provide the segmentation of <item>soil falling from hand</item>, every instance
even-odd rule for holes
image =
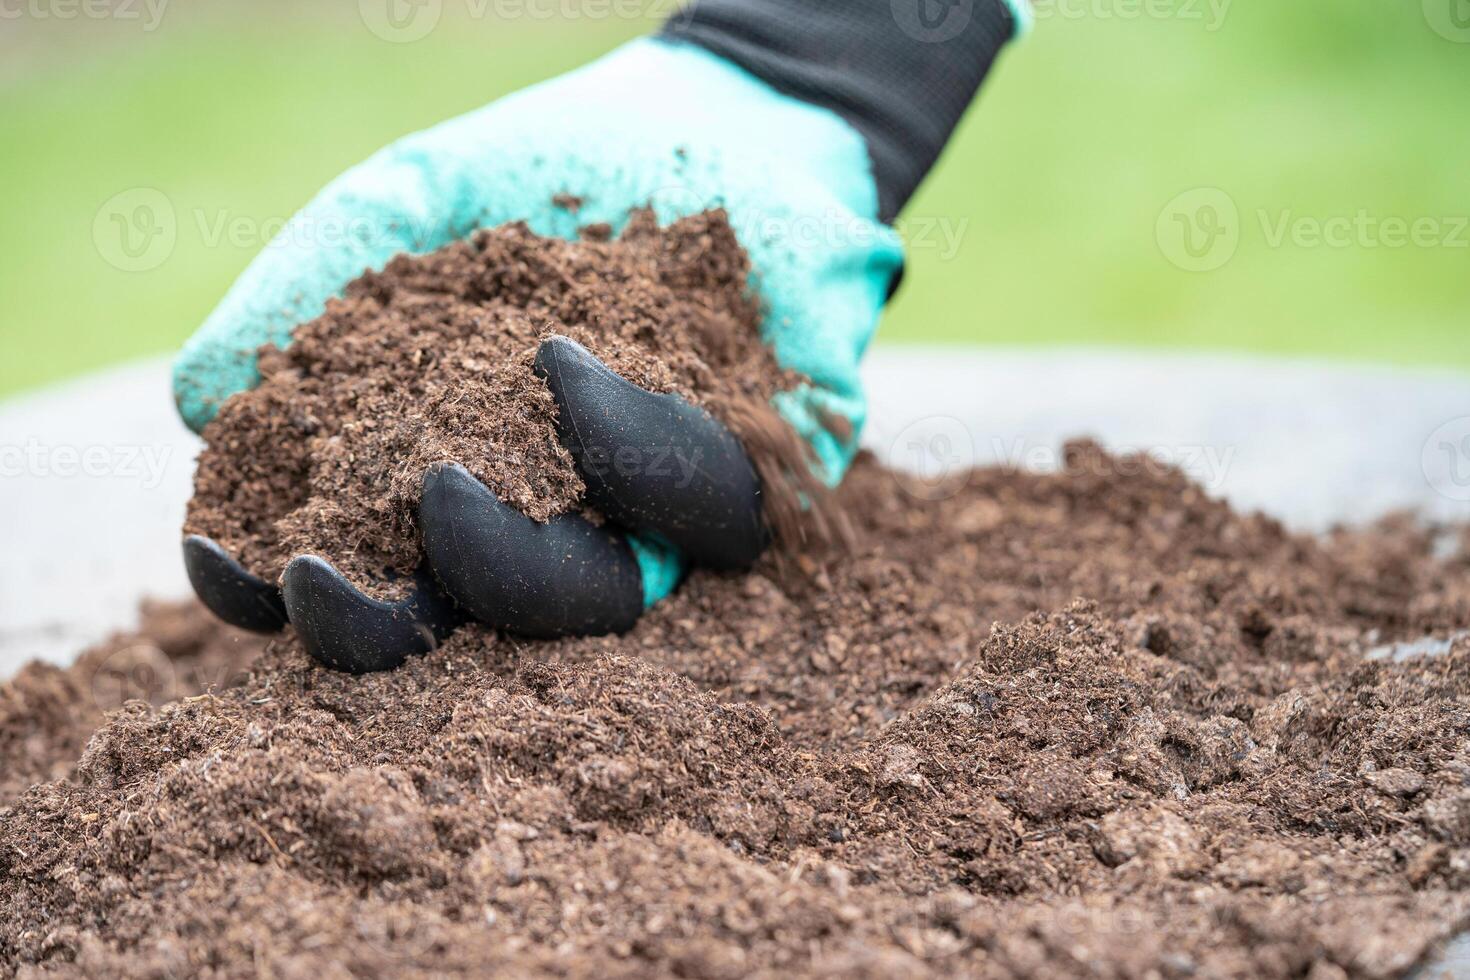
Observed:
[[[1457,638],[1442,657],[1395,661],[1393,644],[1470,628],[1470,556],[1404,520],[1316,540],[1214,502],[1176,472],[1117,460],[1084,443],[1053,476],[982,469],[954,481],[945,500],[864,459],[838,494],[862,539],[849,559],[782,571],[771,558],[742,578],[698,574],[626,636],[525,644],[471,627],[398,671],[356,679],[319,668],[291,639],[276,641],[234,685],[158,706],[133,701],[100,725],[88,714],[33,773],[43,779],[0,813],[0,957],[67,975],[374,976],[831,976],[1374,977],[1403,975],[1439,941],[1470,924],[1470,641]],[[6,758],[26,743],[24,709],[7,720]]]

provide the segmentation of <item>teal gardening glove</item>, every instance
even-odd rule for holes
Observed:
[[[999,0],[978,0],[961,34],[940,40],[910,37],[886,0],[858,0],[835,11],[819,0],[706,0],[655,37],[635,41],[580,69],[398,141],[329,183],[249,266],[176,359],[174,394],[185,423],[199,432],[228,397],[259,382],[255,353],[266,342],[285,347],[295,326],[319,315],[348,282],[401,252],[425,253],[482,228],[522,219],[538,234],[574,238],[580,226],[604,221],[619,230],[635,207],[652,206],[661,225],[712,206],[724,207],[747,253],[766,314],[762,332],[781,365],[809,377],[811,384],[776,396],[776,409],[810,445],[824,481],[835,486],[852,460],[866,411],[857,367],[903,264],[899,238],[887,224],[930,166],[1018,17]],[[676,586],[686,566],[683,550],[702,563],[731,568],[753,560],[765,538],[705,543],[698,513],[668,522],[668,501],[629,502],[624,545],[579,538],[574,546],[624,569],[609,579],[567,580],[555,561],[507,570],[463,554],[467,530],[504,553],[540,533],[507,518],[468,529],[463,514],[490,493],[457,469],[428,476],[424,498],[452,496],[439,520],[422,520],[430,566],[460,605],[491,624],[534,636],[621,630]],[[283,577],[284,609],[315,655],[334,666],[358,670],[394,665],[453,619],[424,595],[392,607],[358,594],[319,559],[297,559]],[[253,629],[280,625],[281,598],[209,542],[192,538],[184,547],[192,581],[207,605],[228,620]],[[541,352],[537,366],[549,379],[563,416],[593,409],[577,392],[618,381],[575,344]],[[650,401],[641,411],[684,418],[698,431],[696,451],[729,452],[731,438],[698,410]],[[609,505],[614,522],[628,488],[608,487],[600,500],[589,476],[589,500]],[[459,539],[458,558],[434,555],[434,524]],[[728,483],[740,486],[750,466],[735,446]],[[843,72],[831,62],[843,49],[871,54]],[[568,191],[583,199],[575,216],[552,202]],[[346,230],[328,245],[313,241],[312,229]],[[428,622],[432,630],[385,625],[384,618]],[[841,107],[822,105],[827,92]]]

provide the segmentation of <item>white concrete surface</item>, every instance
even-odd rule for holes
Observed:
[[[1007,461],[1042,469],[1055,464],[1062,439],[1086,433],[1113,447],[1144,449],[1182,465],[1211,490],[1247,507],[1264,509],[1303,529],[1370,519],[1391,508],[1412,507],[1433,518],[1470,520],[1470,374],[1337,367],[1240,357],[1063,351],[878,349],[867,363],[874,412],[864,440],[882,457],[932,476],[936,493],[952,490],[968,465]],[[87,642],[132,622],[139,597],[187,595],[177,541],[198,441],[176,420],[168,392],[167,363],[158,359],[111,370],[0,405],[0,634],[0,677],[33,656],[63,663]]]
[[[65,663],[82,647],[110,631],[134,624],[138,600],[144,596],[183,596],[189,591],[179,552],[179,535],[199,442],[173,414],[166,361],[156,360],[105,371],[44,391],[0,403],[0,539],[4,544],[4,559],[0,561],[0,678],[32,657]]]
[[[1394,508],[1413,508],[1436,520],[1470,520],[1470,374],[1337,365],[1218,354],[1160,354],[1078,350],[1002,350],[968,351],[905,348],[880,350],[869,360],[867,374],[874,409],[865,440],[896,463],[914,465],[916,445],[926,450],[925,468],[949,445],[952,462],[1054,464],[1063,440],[1090,434],[1111,448],[1145,450],[1181,466],[1212,493],[1227,497],[1238,507],[1265,510],[1301,530],[1321,530],[1335,522],[1367,522]]]

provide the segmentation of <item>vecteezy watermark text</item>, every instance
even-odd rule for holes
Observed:
[[[0,20],[38,20],[71,21],[79,20],[139,22],[143,31],[150,32],[158,28],[166,11],[169,0],[0,0]]]
[[[1279,248],[1288,244],[1300,248],[1324,247],[1337,249],[1358,248],[1370,249],[1431,248],[1470,249],[1470,216],[1421,216],[1413,218],[1377,215],[1365,209],[1329,216],[1301,215],[1288,208],[1274,213],[1261,209],[1257,213],[1264,239],[1270,248]]]
[[[1234,0],[1035,0],[1032,4],[1033,15],[1038,22],[1052,19],[1074,21],[1088,20],[1103,21],[1172,21],[1200,25],[1205,32],[1216,32],[1223,26]]]
[[[690,486],[699,472],[704,453],[697,447],[691,451],[672,446],[639,446],[625,443],[616,446],[584,445],[577,454],[579,467],[585,472],[601,477],[615,474],[624,478],[637,476],[660,479],[672,479],[674,488],[684,489]]]
[[[392,245],[392,251],[402,250],[419,241],[447,240],[449,226],[362,217],[330,217],[314,220],[302,215],[291,217],[278,215],[260,216],[241,213],[228,208],[194,208],[180,213],[168,196],[154,187],[137,187],[117,193],[101,204],[93,219],[92,238],[98,253],[110,266],[125,272],[147,272],[161,267],[174,252],[181,236],[191,236],[204,248],[226,247],[257,250],[269,247],[338,248],[351,244],[367,249]]]
[[[138,482],[146,490],[156,489],[162,482],[172,454],[172,447],[165,445],[52,445],[31,438],[24,443],[0,444],[0,480],[23,477],[73,479],[77,478],[116,479]]]
[[[1080,462],[1065,460],[1063,449],[1052,445],[1031,443],[1027,440],[994,438],[992,442],[992,456],[1005,467],[1032,472],[1055,472],[1065,468],[1082,470],[1096,476],[1160,476],[1173,471],[1181,472],[1207,491],[1218,491],[1223,487],[1236,453],[1235,445],[1220,446],[1201,444],[1109,444],[1105,454],[1083,457]]]
[[[426,37],[438,27],[447,8],[456,8],[462,19],[507,21],[522,20],[537,22],[591,20],[640,20],[655,24],[678,17],[689,5],[689,0],[446,0],[359,0],[359,15],[364,26],[376,37],[394,43],[410,43]]]
[[[1157,477],[1178,471],[1210,493],[1222,491],[1236,456],[1236,446],[1198,443],[1109,443],[1105,452],[1069,459],[1063,446],[1017,437],[990,436],[988,440],[978,438],[963,421],[949,416],[931,416],[909,423],[889,441],[885,461],[911,475],[904,483],[905,489],[926,501],[951,498],[967,486],[975,467],[982,464],[1035,473],[1052,473],[1064,470],[1105,477]]]
[[[1221,188],[1201,187],[1185,191],[1171,199],[1156,217],[1155,238],[1162,255],[1174,266],[1192,272],[1210,272],[1225,266],[1234,257],[1246,233],[1258,229],[1260,242],[1270,249],[1396,250],[1401,248],[1470,250],[1470,215],[1436,214],[1406,215],[1380,214],[1366,208],[1327,214],[1304,214],[1293,208],[1255,208],[1253,214],[1255,229],[1244,219],[1235,199]]]
[[[433,222],[408,216],[256,215],[225,207],[180,209],[158,188],[138,187],[125,190],[106,199],[93,217],[92,236],[98,254],[111,266],[125,272],[147,272],[161,267],[173,254],[181,239],[207,249],[356,248],[368,253],[424,250],[424,243],[446,242],[461,232],[446,221]],[[892,229],[838,207],[795,213],[776,213],[749,206],[729,218],[739,240],[799,251],[869,249],[885,243],[896,231],[909,254],[930,253],[947,262],[958,256],[970,230],[969,217],[911,213],[896,220]],[[642,200],[666,222],[725,205],[721,196],[704,196],[686,187],[653,190]]]

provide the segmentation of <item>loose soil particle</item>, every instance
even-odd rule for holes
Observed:
[[[1315,540],[1213,501],[1178,473],[1118,460],[1078,443],[1057,475],[975,470],[945,500],[863,459],[838,494],[861,537],[852,555],[829,565],[767,562],[745,577],[695,576],[626,636],[527,644],[471,627],[397,672],[354,678],[317,668],[292,638],[274,642],[235,685],[158,706],[132,701],[101,724],[69,769],[58,751],[82,746],[96,714],[78,714],[73,731],[39,707],[35,724],[58,752],[25,771],[40,782],[0,813],[0,953],[10,965],[80,976],[757,975],[1379,977],[1405,974],[1441,939],[1470,925],[1470,640],[1433,659],[1368,660],[1370,648],[1470,627],[1470,558],[1405,519]],[[25,711],[11,710],[3,731],[23,732]],[[7,735],[5,766],[25,739]],[[3,689],[10,705],[31,673]]]
[[[659,229],[650,213],[639,211],[615,242],[596,229],[576,243],[536,236],[521,223],[488,230],[424,256],[402,256],[353,282],[322,316],[295,329],[290,347],[261,351],[259,387],[231,398],[206,430],[185,530],[212,537],[253,572],[274,582],[295,555],[314,554],[328,559],[363,590],[392,595],[420,563],[416,513],[424,472],[436,461],[460,462],[508,504],[539,521],[579,507],[584,487],[568,453],[555,438],[555,400],[531,367],[538,344],[552,334],[571,336],[628,379],[654,391],[675,391],[726,421],[756,451],[773,524],[788,538],[793,533],[796,492],[816,493],[800,443],[769,407],[769,396],[800,381],[779,368],[760,336],[760,313],[748,290],[749,264],[722,211],[711,211]],[[558,206],[573,209],[574,198],[558,198]]]

